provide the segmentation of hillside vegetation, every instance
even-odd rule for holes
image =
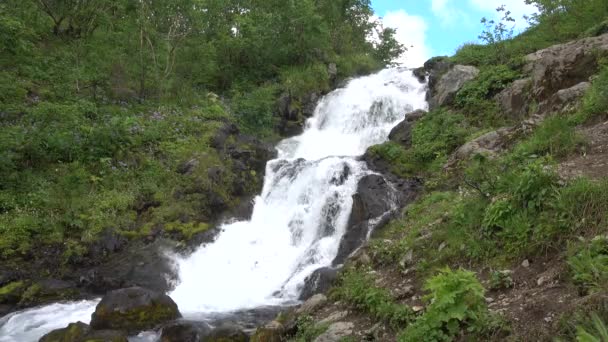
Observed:
[[[0,277],[0,293],[19,282],[5,284],[7,279],[69,275],[69,268],[89,264],[135,240],[151,241],[162,236],[186,242],[211,228],[222,213],[235,207],[244,198],[260,191],[265,163],[273,154],[262,141],[274,142],[286,121],[302,125],[304,100],[328,92],[340,79],[382,68],[404,49],[393,38],[394,32],[371,23],[372,11],[368,0],[277,1],[201,0],[158,1],[144,0],[47,0],[31,1],[9,0],[0,2],[0,265],[0,271],[10,275]],[[283,118],[278,98],[287,98],[296,117]],[[381,38],[372,45],[366,38],[375,31]]]
[[[307,313],[326,323],[322,330],[304,315],[305,328],[319,336],[326,330],[332,313],[348,312],[348,318],[356,323],[352,340],[387,341],[476,341],[480,340],[547,341],[555,340],[606,341],[608,260],[608,182],[605,175],[574,164],[596,149],[606,148],[606,141],[590,134],[599,130],[608,117],[608,53],[603,49],[579,66],[591,73],[590,86],[576,105],[548,107],[552,95],[534,91],[547,85],[526,79],[532,74],[526,55],[554,45],[608,33],[608,2],[601,0],[579,1],[530,0],[540,11],[530,20],[531,28],[513,37],[510,14],[504,6],[498,9],[502,20],[482,20],[486,27],[480,38],[484,44],[465,44],[453,56],[432,59],[425,67],[460,64],[476,66],[480,73],[460,89],[451,103],[433,109],[411,128],[411,147],[392,142],[372,147],[368,152],[373,160],[385,162],[388,171],[401,177],[424,177],[425,192],[385,227],[347,264],[340,280],[329,294],[329,302],[323,310]],[[506,114],[497,95],[521,79],[527,80],[522,92],[532,97],[523,101],[525,111],[514,115]],[[501,149],[485,149],[474,147],[500,136]],[[564,168],[577,168],[577,178],[563,173]],[[548,70],[542,77],[554,77]]]

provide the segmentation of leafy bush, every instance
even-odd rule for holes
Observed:
[[[352,305],[356,308],[371,315],[377,319],[385,322],[396,328],[406,325],[413,318],[413,311],[409,307],[395,303],[388,290],[376,286],[374,282],[374,277],[364,270],[347,269],[341,277],[339,286],[333,289],[331,294],[334,298],[345,301]]]
[[[466,119],[462,115],[444,110],[438,110],[429,113],[417,121],[412,131],[412,136],[413,156],[419,164],[426,165],[437,160],[443,161],[448,155],[465,142],[465,138],[469,135]]]
[[[514,155],[524,157],[550,155],[557,158],[564,157],[575,151],[577,147],[581,145],[583,141],[581,136],[576,131],[574,126],[569,122],[568,118],[560,116],[556,116],[547,119],[538,127],[530,137],[518,145],[514,150]]]
[[[464,85],[464,87],[460,90],[456,96],[456,105],[461,108],[465,114],[474,118],[477,122],[484,123],[490,123],[498,113],[498,109],[496,104],[492,97],[508,86],[513,81],[519,78],[520,74],[505,65],[499,65],[495,66],[490,66],[482,68],[478,77]]]
[[[325,332],[328,328],[330,324],[316,324],[313,318],[309,316],[300,316],[297,320],[297,334],[289,341],[298,342],[309,342],[314,341],[317,337]]]
[[[277,86],[275,85],[267,85],[269,86],[260,87],[248,92],[238,92],[232,99],[232,109],[238,120],[247,132],[262,135],[269,135],[272,131],[274,123],[274,116]]]
[[[591,89],[584,95],[582,102],[582,107],[579,114],[576,118],[577,123],[582,123],[597,115],[608,114],[608,66],[604,66],[596,77],[592,82]]]
[[[571,269],[573,281],[579,285],[584,293],[591,292],[604,291],[608,282],[608,237],[604,236],[597,236],[580,248],[573,255],[568,258],[568,263]]]
[[[429,303],[424,314],[417,319],[400,334],[399,342],[420,341],[452,341],[463,328],[472,333],[481,331],[485,329],[484,325],[489,315],[485,302],[484,289],[473,272],[462,270],[455,271],[448,269],[442,269],[439,274],[433,277],[426,282],[424,289],[431,292],[426,298]]]
[[[592,332],[588,332],[584,327],[580,326],[577,329],[577,336],[576,338],[578,342],[604,342],[608,341],[608,327],[604,321],[596,314],[592,314],[591,319],[593,323],[593,330],[589,330]]]
[[[329,77],[326,64],[318,63],[317,64],[309,65],[302,67],[291,67],[282,71],[280,75],[281,86],[285,88],[293,97],[301,97],[313,92],[323,92],[329,90]]]

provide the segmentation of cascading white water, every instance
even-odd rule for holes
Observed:
[[[300,136],[284,140],[278,146],[278,158],[267,163],[263,192],[256,198],[251,220],[226,224],[215,242],[201,247],[193,254],[184,258],[175,257],[175,263],[178,268],[180,282],[170,294],[186,317],[199,317],[207,313],[219,313],[270,305],[290,304],[296,301],[306,277],[318,268],[331,265],[338,252],[340,241],[345,232],[358,180],[369,172],[364,163],[355,160],[370,146],[385,141],[391,128],[401,121],[406,112],[416,109],[425,109],[424,88],[408,69],[387,69],[376,74],[352,80],[346,87],[335,91],[323,98]],[[19,341],[34,341],[44,333],[65,326],[72,321],[89,321],[97,301],[57,304],[41,308],[28,310],[0,319],[0,342]]]

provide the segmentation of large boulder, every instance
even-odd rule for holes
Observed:
[[[169,324],[163,327],[160,342],[197,342],[202,341],[205,337],[209,335],[212,329],[209,325],[203,322],[177,321]]]
[[[299,300],[306,300],[317,294],[326,292],[330,289],[334,282],[338,277],[338,270],[334,268],[326,267],[319,269],[315,271],[309,276],[305,279],[303,288],[300,295]]]
[[[71,323],[65,328],[57,329],[50,332],[44,335],[38,342],[78,342],[83,339],[90,329],[89,325],[82,322],[78,322],[76,323]]]
[[[91,324],[92,329],[101,330],[107,329],[114,330],[122,330],[132,333],[154,328],[161,324],[177,319],[181,316],[176,303],[168,296],[164,294],[139,287],[134,287],[112,291],[106,295],[97,306],[95,311],[92,315]]]
[[[407,148],[411,147],[412,143],[412,130],[414,123],[424,116],[427,112],[423,110],[416,110],[418,111],[411,112],[405,115],[405,119],[392,129],[389,135],[389,140],[398,143]]]
[[[250,339],[248,335],[244,332],[240,326],[233,324],[229,323],[225,323],[211,331],[211,333],[202,339],[201,342],[248,342]]]
[[[458,91],[468,82],[476,78],[479,74],[479,70],[473,66],[455,65],[448,71],[439,78],[439,80],[435,86],[431,88],[431,97],[429,100],[429,107],[431,110],[452,104]]]
[[[547,99],[560,90],[569,88],[575,85],[586,81],[597,72],[599,59],[604,56],[608,56],[608,34],[604,34],[597,37],[587,38],[552,46],[546,49],[540,50],[525,57],[527,63],[523,70],[530,75],[532,82],[531,94],[533,98],[542,100]]]
[[[337,342],[342,341],[345,337],[352,336],[354,328],[354,323],[348,322],[337,322],[330,325],[328,329],[322,334],[315,339],[314,342]]]
[[[263,327],[258,328],[249,341],[253,342],[280,342],[284,341],[285,327],[280,322],[276,321],[272,321]]]
[[[529,114],[530,106],[529,95],[532,79],[526,78],[524,79],[516,80],[508,87],[496,95],[496,99],[504,115],[510,119],[517,120],[524,118]]]
[[[397,197],[391,185],[380,175],[371,174],[360,179],[357,187],[357,191],[353,196],[353,203],[347,226],[347,230],[342,238],[337,255],[333,262],[333,266],[341,265],[347,257],[363,244],[367,240],[371,227],[368,221],[371,219],[378,218],[394,208],[397,202]]]

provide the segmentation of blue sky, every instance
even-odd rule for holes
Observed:
[[[481,17],[496,18],[496,7],[503,4],[511,11],[518,24],[517,29],[522,29],[526,25],[522,15],[532,13],[533,7],[524,4],[524,0],[371,0],[377,16],[382,17],[385,26],[397,28],[397,38],[410,49],[403,58],[403,63],[408,66],[419,66],[428,58],[438,55],[452,55],[461,44],[468,42],[475,42],[483,27],[480,22]]]

